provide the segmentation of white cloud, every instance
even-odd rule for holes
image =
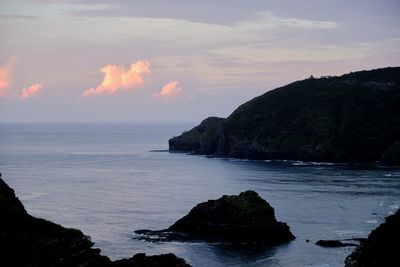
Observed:
[[[178,96],[178,95],[182,90],[182,88],[179,82],[177,81],[170,81],[170,82],[163,86],[161,90],[157,93],[154,94],[155,97],[166,98],[170,98]]]
[[[20,95],[17,96],[21,98],[24,99],[29,98],[34,95],[35,95],[40,92],[43,88],[43,83],[39,83],[32,85],[23,89]]]
[[[149,74],[151,71],[149,62],[145,60],[140,60],[132,64],[127,71],[124,66],[118,65],[107,65],[101,68],[100,71],[105,74],[103,80],[99,86],[85,90],[82,94],[82,96],[92,96],[104,94],[113,94],[120,90],[125,90],[132,89],[144,83],[143,76]]]

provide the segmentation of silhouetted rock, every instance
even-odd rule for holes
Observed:
[[[347,162],[357,162],[370,163],[378,161],[392,165],[400,165],[400,66],[352,73],[337,77],[329,77],[305,79],[268,92],[247,102],[239,107],[226,119],[207,119],[198,126],[169,141],[170,151],[183,151],[201,154],[251,159],[280,159],[314,161]]]
[[[361,244],[345,259],[345,267],[369,267],[392,266],[400,266],[400,209],[394,215],[388,216],[384,222],[369,234],[368,239],[361,241]]]
[[[189,266],[182,260],[170,254],[157,256],[146,256],[141,254],[125,261],[121,261],[113,262],[107,257],[100,255],[100,249],[94,249],[89,237],[84,235],[80,230],[65,228],[59,225],[46,220],[33,217],[28,214],[20,201],[15,195],[13,191],[0,177],[0,266],[37,267],[47,266],[52,267],[74,267],[79,266],[92,267],[147,266]]]
[[[4,216],[4,218],[16,216],[25,216],[27,215],[27,211],[25,209],[23,205],[20,201],[15,195],[15,194],[14,190],[7,185],[1,178],[1,172],[0,174],[0,210],[1,212]]]
[[[397,141],[391,146],[389,148],[383,155],[381,159],[381,161],[383,164],[390,165],[399,165],[400,167],[400,141]]]
[[[353,246],[357,246],[356,244],[350,243],[345,243],[341,241],[337,240],[320,240],[316,242],[316,246],[317,245],[324,247],[340,247]]]
[[[190,212],[167,229],[158,231],[144,230],[135,231],[138,234],[142,234],[139,238],[151,241],[173,241],[171,240],[186,241],[200,240],[209,241],[224,241],[237,243],[258,244],[272,244],[291,241],[295,238],[286,223],[276,221],[273,208],[254,191],[241,192],[238,196],[224,196],[216,200],[211,200],[197,205]]]
[[[208,136],[214,138],[218,128],[218,126],[224,119],[216,117],[209,117],[201,122],[200,124],[189,131],[182,133],[179,137],[175,137],[169,140],[169,147],[170,151],[185,152],[197,152],[201,151],[206,154],[212,154],[215,150],[216,143],[212,142]],[[212,149],[212,152],[207,150]]]
[[[115,266],[122,267],[128,267],[132,266],[139,267],[187,267],[189,266],[183,259],[179,258],[172,253],[152,256],[147,256],[143,253],[140,253],[133,256],[132,258],[115,261]]]

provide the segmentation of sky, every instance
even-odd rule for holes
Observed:
[[[400,65],[400,0],[310,0],[306,1],[264,0],[243,1],[235,0],[152,0],[0,0],[0,122],[198,122],[209,116],[226,117],[239,105],[267,91],[310,76],[338,75],[353,71]]]

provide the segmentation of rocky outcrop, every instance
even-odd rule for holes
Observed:
[[[131,258],[115,261],[113,266],[122,267],[129,267],[133,266],[138,267],[187,267],[189,266],[183,259],[179,258],[172,253],[159,255],[147,256],[143,253],[138,253]]]
[[[179,136],[173,138],[169,140],[169,147],[170,151],[185,152],[200,152],[204,154],[211,154],[216,151],[217,141],[216,137],[218,132],[220,123],[224,120],[223,118],[213,117],[209,117],[201,122],[199,125],[188,131],[183,133]]]
[[[372,231],[366,240],[361,242],[361,244],[345,259],[345,267],[369,267],[392,266],[400,266],[400,209],[395,214],[386,218],[385,222]]]
[[[392,165],[400,165],[399,147],[400,131],[400,67],[395,67],[351,73],[338,77],[311,78],[296,82],[268,92],[247,102],[236,109],[228,118],[215,121],[211,118],[205,120],[197,127],[169,141],[170,151],[179,151],[192,152],[200,154],[252,159],[278,159],[341,162],[355,163],[353,162],[371,163],[379,161]]]
[[[274,209],[254,191],[241,192],[238,196],[224,196],[216,200],[211,200],[197,205],[190,212],[167,229],[158,231],[144,230],[135,231],[140,235],[138,238],[150,241],[197,241],[201,240],[214,242],[215,241],[239,243],[252,244],[273,244],[290,241],[295,238],[286,223],[278,222],[275,218]]]
[[[113,262],[107,257],[100,255],[100,249],[93,248],[93,242],[79,230],[65,228],[52,222],[30,216],[26,211],[23,205],[15,195],[13,191],[0,177],[0,266],[39,267],[43,266],[56,267],[68,267],[85,266],[102,267],[165,266],[190,266],[185,261],[171,254],[154,256],[146,256],[143,254],[136,255],[131,258]]]
[[[352,243],[343,242],[338,240],[320,240],[316,242],[316,245],[323,247],[330,247],[332,248],[352,246],[357,246],[356,244]]]

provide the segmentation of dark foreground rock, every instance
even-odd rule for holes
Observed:
[[[361,267],[400,266],[400,209],[395,214],[386,218],[385,222],[372,231],[366,240],[362,241],[360,245],[345,259],[345,267]]]
[[[170,151],[184,151],[199,154],[251,159],[295,160],[358,163],[372,163],[379,162],[389,165],[400,165],[400,66],[352,73],[336,77],[309,78],[272,90],[241,105],[226,119],[212,117],[205,120],[195,128],[169,140]]]
[[[216,241],[251,244],[273,244],[290,241],[296,238],[290,231],[289,227],[286,223],[278,222],[275,218],[274,209],[254,191],[241,192],[238,196],[224,196],[216,200],[211,200],[197,205],[190,212],[167,229],[158,231],[144,230],[139,230],[135,232],[140,235],[138,238],[150,241],[195,241],[200,240],[214,242]]]
[[[20,201],[15,195],[13,190],[0,178],[0,266],[37,267],[75,267],[80,266],[91,267],[109,267],[166,266],[190,266],[182,259],[178,258],[172,254],[152,256],[146,256],[143,254],[137,254],[131,258],[113,262],[107,257],[100,255],[100,249],[93,248],[93,242],[79,230],[65,228],[59,225],[46,220],[33,217],[29,215]]]
[[[392,145],[383,155],[381,158],[381,162],[384,164],[389,165],[400,165],[400,141],[398,141]]]
[[[332,247],[330,248],[338,247],[355,246],[357,246],[357,244],[344,242],[337,240],[320,240],[316,242],[316,245],[318,245],[322,247]]]
[[[185,267],[189,266],[183,259],[179,258],[172,253],[159,255],[147,256],[143,253],[138,253],[131,258],[115,261],[113,266],[122,267],[129,267],[133,266],[138,267]]]

